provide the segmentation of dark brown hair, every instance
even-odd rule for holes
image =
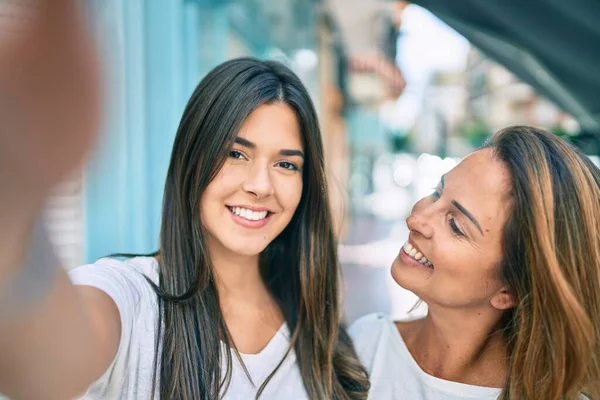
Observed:
[[[292,334],[291,341],[306,390],[311,399],[365,399],[369,385],[365,370],[358,362],[349,337],[340,325],[341,315],[339,300],[339,272],[324,167],[322,140],[314,107],[306,90],[296,75],[281,63],[244,58],[225,62],[214,69],[201,81],[187,104],[175,139],[165,187],[160,245],[160,263],[159,284],[155,287],[160,304],[159,337],[162,333],[163,345],[158,366],[161,398],[170,400],[217,399],[227,390],[231,376],[232,357],[229,350],[224,361],[219,341],[224,342],[228,350],[234,347],[220,309],[217,289],[199,212],[201,195],[220,169],[245,119],[260,105],[283,101],[294,110],[300,125],[306,154],[301,201],[290,223],[260,256],[260,272],[273,297],[278,303]],[[223,360],[227,367],[224,377],[220,370]],[[258,397],[273,374],[258,389]]]

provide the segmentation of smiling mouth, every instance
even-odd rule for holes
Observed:
[[[260,211],[255,211],[248,209],[240,207],[231,207],[227,206],[227,207],[231,213],[237,216],[245,219],[249,221],[260,221],[265,219],[273,213],[266,210]]]
[[[435,269],[432,263],[420,252],[415,248],[408,241],[404,244],[403,248],[404,252],[410,257],[416,261],[427,267],[431,269]]]

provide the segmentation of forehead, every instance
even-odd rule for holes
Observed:
[[[497,159],[491,149],[484,149],[471,154],[446,175],[444,192],[448,193],[451,197],[466,208],[477,218],[485,232],[493,230],[497,227],[501,228],[506,220],[510,202],[509,200],[510,176],[509,172],[502,162]]]
[[[298,120],[295,112],[287,103],[277,103],[261,105],[252,112],[243,123],[239,133],[239,136],[252,142],[259,147],[269,146],[290,149],[303,148],[302,143],[302,137]]]

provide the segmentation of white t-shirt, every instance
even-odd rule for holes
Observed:
[[[349,333],[352,338],[360,360],[369,372],[371,383],[371,389],[369,393],[369,399],[374,400],[460,400],[467,399],[490,400],[497,400],[501,392],[500,389],[476,386],[439,379],[424,372],[416,362],[408,350],[395,324],[390,317],[382,314],[371,314],[357,320],[349,329]]]
[[[158,312],[156,295],[143,275],[158,283],[158,264],[154,258],[146,257],[137,257],[123,262],[118,260],[105,258],[98,261],[94,264],[78,267],[68,273],[74,285],[86,285],[95,287],[107,293],[115,302],[120,313],[121,325],[121,335],[120,344],[115,358],[105,373],[89,387],[82,399],[91,400],[143,400],[151,398]],[[254,399],[259,386],[275,368],[288,350],[290,333],[285,323],[260,353],[251,355],[241,354],[242,359],[256,387],[252,385],[236,357],[232,353],[232,378],[230,386],[223,399],[230,400]],[[296,359],[295,353],[292,349],[261,395],[261,399],[275,399],[308,400]],[[224,344],[222,350],[226,351]]]

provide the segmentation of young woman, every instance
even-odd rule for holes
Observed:
[[[74,269],[69,275],[76,288],[68,300],[82,304],[82,323],[88,322],[88,338],[76,338],[89,344],[83,361],[66,345],[57,367],[80,364],[76,385],[89,385],[84,399],[249,399],[257,397],[272,399],[365,399],[369,384],[364,370],[357,360],[350,339],[340,325],[338,274],[335,244],[327,196],[322,145],[316,114],[310,98],[299,79],[286,67],[276,62],[240,58],[218,66],[202,80],[186,106],[174,143],[166,182],[159,251],[147,257],[133,257],[124,262],[108,258]]]
[[[392,266],[392,275],[398,284],[418,295],[429,307],[425,319],[395,322],[382,315],[367,316],[356,322],[350,330],[358,352],[370,374],[373,399],[453,400],[462,399],[542,400],[577,399],[586,395],[596,400],[600,396],[600,172],[587,157],[565,142],[549,133],[531,127],[511,127],[496,134],[485,148],[475,152],[444,176],[432,195],[419,201],[407,219],[410,235]]]

